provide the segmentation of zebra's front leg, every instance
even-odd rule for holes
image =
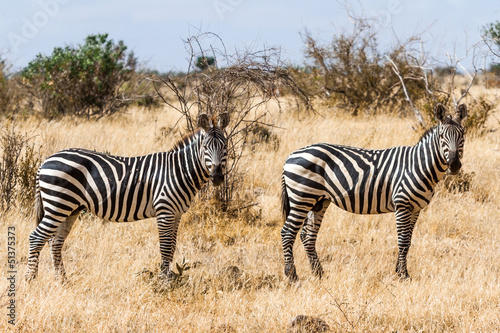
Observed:
[[[160,277],[165,278],[169,282],[173,279],[174,275],[172,271],[172,266],[173,256],[176,248],[177,232],[180,219],[180,216],[176,216],[173,214],[162,214],[157,217],[158,228],[161,259],[161,267]]]
[[[56,276],[59,279],[63,282],[66,280],[66,275],[62,259],[62,248],[64,244],[65,240],[69,234],[74,223],[78,216],[79,212],[75,212],[69,216],[65,222],[60,225],[54,235],[49,241],[50,246],[51,250],[52,258]]]
[[[396,266],[396,272],[401,279],[409,279],[410,275],[408,274],[407,265],[407,256],[409,249],[411,245],[411,239],[414,227],[417,219],[419,215],[419,212],[415,212],[408,208],[401,208],[396,210],[396,220],[398,239],[398,258]]]
[[[300,235],[301,240],[303,244],[310,263],[313,274],[320,278],[322,278],[324,272],[319,260],[316,248],[316,243],[317,237],[321,224],[322,220],[330,202],[326,200],[321,200],[313,207],[312,211],[309,212],[302,229]]]

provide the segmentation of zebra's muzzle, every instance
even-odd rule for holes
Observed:
[[[224,179],[224,175],[222,171],[222,168],[219,164],[218,166],[214,166],[210,175],[210,179],[212,183],[212,185],[217,186],[221,185],[223,183]]]
[[[448,162],[449,172],[450,174],[455,175],[458,173],[462,165],[456,152],[452,153],[450,153]]]

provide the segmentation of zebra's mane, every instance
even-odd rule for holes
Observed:
[[[418,142],[424,141],[427,137],[431,136],[434,131],[437,127],[437,126],[438,125],[434,126],[428,129],[423,133]]]
[[[201,128],[198,129],[190,133],[183,135],[173,146],[168,152],[172,152],[177,151],[182,149],[187,145],[191,143],[193,139],[201,130]]]

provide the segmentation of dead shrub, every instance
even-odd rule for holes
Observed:
[[[13,130],[10,131],[4,130],[0,138],[0,144],[3,151],[0,164],[0,194],[1,192],[0,208],[4,211],[9,210],[14,203],[18,169],[18,161],[25,142],[24,137]]]
[[[470,191],[473,182],[473,178],[476,176],[474,172],[467,173],[462,170],[461,169],[457,175],[452,175],[446,174],[440,183],[440,185],[450,193],[464,193]]]
[[[475,99],[470,103],[468,103],[468,116],[463,120],[463,125],[467,132],[473,134],[477,135],[481,135],[485,133],[485,125],[488,119],[492,112],[495,108],[495,104],[487,100],[484,96],[480,96],[479,98]]]
[[[423,69],[424,61],[411,56],[410,49],[421,40],[416,36],[410,37],[407,41],[387,52],[380,51],[377,41],[377,34],[366,19],[355,19],[353,30],[349,32],[341,32],[333,36],[331,41],[324,43],[314,38],[309,32],[305,32],[304,38],[306,58],[310,59],[321,74],[316,70],[307,75],[300,75],[298,80],[302,85],[303,89],[328,100],[356,116],[360,112],[375,114],[381,110],[387,110],[404,112],[403,90],[398,77],[393,70],[393,66],[397,67],[401,76],[405,82],[408,94],[415,100],[426,98],[429,88],[435,86],[435,81]],[[318,89],[320,81],[323,89]],[[309,76],[309,80],[304,79]],[[390,59],[391,63],[386,60]]]
[[[234,197],[240,186],[242,177],[238,172],[239,162],[247,146],[249,136],[252,135],[260,140],[278,142],[265,127],[273,125],[266,123],[269,102],[274,101],[281,107],[278,95],[270,92],[285,89],[290,96],[300,100],[306,105],[310,106],[308,95],[297,85],[289,71],[284,67],[280,59],[280,50],[275,48],[266,49],[255,52],[237,52],[229,56],[220,37],[212,33],[205,33],[188,39],[185,44],[190,56],[189,70],[184,76],[168,75],[164,77],[152,76],[150,79],[154,84],[159,97],[166,104],[179,112],[185,121],[187,131],[195,130],[195,113],[208,113],[211,117],[227,111],[230,115],[230,124],[226,129],[228,141],[228,162],[225,180],[222,186],[215,189],[209,184],[201,191],[199,197],[206,201],[208,193],[215,196],[220,203],[218,208],[224,212],[235,208]],[[214,64],[201,71],[194,70],[199,57],[214,58]],[[210,44],[207,48],[202,46],[208,40]]]
[[[493,112],[495,108],[495,103],[487,100],[485,96],[479,96],[477,99],[469,98],[467,104],[468,116],[464,119],[462,124],[467,134],[478,136],[484,135],[487,131],[486,130],[485,125],[489,117]],[[428,101],[421,101],[419,108],[425,121],[426,124],[437,125],[434,114],[434,107],[438,102],[452,109],[455,108],[450,100],[449,95],[441,93],[442,94],[436,94]]]
[[[317,317],[313,317],[304,315],[298,315],[290,320],[286,333],[312,332],[316,333],[323,332],[329,332],[330,328],[328,324],[322,319]]]
[[[18,83],[16,78],[9,76],[9,67],[7,66],[5,60],[0,59],[0,115],[10,116],[17,112],[21,109],[22,95],[21,87]]]
[[[22,155],[18,165],[17,177],[18,193],[18,202],[20,206],[26,213],[31,210],[35,198],[36,178],[37,172],[41,162],[39,153],[35,151],[34,144],[27,142],[25,144],[24,154]]]
[[[4,130],[0,138],[0,146],[2,153],[0,160],[0,210],[6,211],[16,204],[16,197],[19,205],[25,213],[30,213],[35,193],[35,182],[37,170],[40,164],[40,157],[35,153],[33,144],[29,144],[30,138],[17,132],[12,127],[12,130]]]
[[[269,126],[263,126],[259,124],[255,124],[254,126],[250,128],[250,133],[246,134],[245,143],[251,147],[252,151],[256,149],[257,147],[261,147],[265,144],[271,147],[271,149],[276,150],[279,148],[280,141],[276,134],[273,133]]]

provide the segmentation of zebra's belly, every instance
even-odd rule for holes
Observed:
[[[331,200],[333,204],[334,204],[338,207],[348,212],[356,214],[367,215],[371,215],[388,213],[392,213],[395,211],[393,207],[385,206],[381,207],[377,207],[365,208],[368,204],[367,201],[363,207],[358,206],[352,207],[348,205],[347,207],[341,204],[337,204],[336,200]]]
[[[373,195],[375,194],[365,195],[363,192],[357,193],[353,191],[344,193],[341,196],[335,193],[328,192],[325,198],[328,198],[332,203],[346,211],[351,213],[367,215],[376,214],[390,213],[395,211],[394,204],[391,195]]]
[[[85,208],[85,209],[98,217],[111,222],[132,222],[142,220],[156,216],[151,204],[147,202],[135,201],[128,202],[123,200],[119,201],[108,196],[97,202],[89,202],[89,200],[82,200],[81,203],[80,209]]]

